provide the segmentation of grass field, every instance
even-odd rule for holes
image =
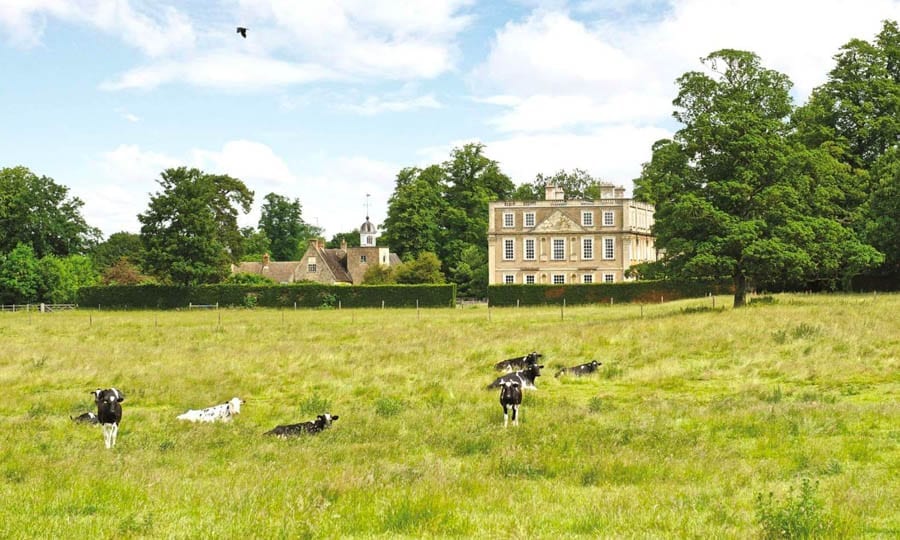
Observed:
[[[817,537],[898,538],[900,528],[900,295],[777,295],[773,300],[732,311],[729,297],[710,298],[662,304],[540,308],[393,310],[239,310],[167,312],[0,313],[0,538],[271,538],[336,537],[621,538],[751,538],[775,534],[783,524],[809,524]],[[545,373],[524,399],[521,426],[504,429],[496,392],[483,389],[495,376],[492,363],[533,350],[544,353]],[[107,451],[99,427],[76,425],[68,418],[93,408],[91,389],[117,386],[126,396],[117,447]],[[226,401],[236,395],[247,401],[233,424],[195,425],[176,421],[181,412]],[[261,436],[277,424],[310,420],[325,411],[341,416],[331,429],[313,437],[283,440]],[[558,367],[602,360],[600,374],[580,379],[552,376]]]

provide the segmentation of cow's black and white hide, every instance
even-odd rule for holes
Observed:
[[[499,399],[503,408],[504,428],[508,426],[508,410],[512,409],[512,415],[513,425],[518,426],[518,413],[523,397],[521,385],[517,382],[509,381],[504,381],[500,387],[500,394]]]
[[[528,367],[536,364],[542,356],[542,354],[537,352],[532,352],[525,355],[518,357],[507,359],[499,362],[494,365],[495,370],[500,371],[505,371],[509,372],[526,369]]]
[[[178,416],[177,419],[193,422],[230,422],[234,416],[240,413],[240,409],[244,401],[237,397],[235,397],[225,403],[198,410],[190,410]]]
[[[590,362],[575,366],[561,369],[555,374],[555,377],[559,377],[562,375],[567,374],[575,376],[581,376],[591,374],[597,371],[597,370],[602,363],[595,360]]]
[[[103,431],[104,439],[106,448],[112,448],[116,443],[118,429],[122,416],[122,410],[121,403],[125,398],[123,394],[116,388],[110,388],[108,389],[98,389],[92,392],[98,409],[97,416]]]
[[[541,374],[541,370],[545,365],[534,364],[524,369],[503,375],[494,380],[487,389],[498,388],[505,382],[516,382],[520,384],[521,388],[526,389],[535,389],[535,379]]]
[[[317,416],[316,420],[294,424],[283,425],[279,425],[264,434],[284,438],[306,434],[313,434],[318,433],[329,427],[335,421],[339,419],[339,415],[332,415],[326,413]]]
[[[94,425],[99,424],[99,420],[98,416],[94,413],[90,412],[85,412],[78,416],[74,417],[69,416],[71,420],[77,423],[90,424]]]

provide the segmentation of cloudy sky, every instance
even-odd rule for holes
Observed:
[[[723,47],[750,50],[760,55],[765,66],[785,73],[793,80],[795,102],[804,103],[813,88],[824,82],[839,47],[853,38],[874,39],[884,19],[900,20],[900,0],[312,0],[0,0],[0,167],[23,165],[66,186],[84,202],[85,219],[108,235],[118,231],[139,232],[137,214],[145,211],[161,170],[181,164],[241,178],[256,194],[256,207],[240,224],[256,226],[262,197],[271,192],[301,200],[306,221],[324,227],[327,237],[354,229],[365,219],[367,200],[372,221],[382,223],[399,169],[444,162],[453,148],[477,140],[517,185],[531,181],[536,174],[579,168],[630,190],[655,141],[679,129],[671,117],[676,77],[701,67],[699,58]],[[246,40],[235,32],[236,26],[248,27]]]

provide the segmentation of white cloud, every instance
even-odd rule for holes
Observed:
[[[367,97],[362,103],[356,104],[346,104],[339,107],[339,108],[360,114],[366,116],[373,116],[385,112],[402,112],[428,108],[440,108],[442,104],[431,94],[411,98],[385,99],[379,97],[371,96]]]
[[[502,171],[509,175],[517,185],[533,181],[537,173],[552,174],[563,169],[570,171],[579,168],[606,181],[632,189],[631,181],[639,175],[642,163],[649,161],[652,143],[662,138],[671,137],[672,132],[656,127],[634,127],[623,124],[598,128],[584,135],[560,133],[556,134],[516,135],[487,142],[486,155],[499,162]]]
[[[135,10],[129,0],[4,0],[0,5],[0,26],[4,27],[13,42],[21,46],[32,47],[40,43],[48,17],[72,23],[91,26],[118,37],[128,44],[137,48],[149,56],[154,57],[191,48],[196,40],[193,27],[185,15],[170,6],[162,6],[154,12],[147,13]]]
[[[320,66],[307,64],[299,64],[239,53],[217,52],[183,61],[164,61],[133,69],[112,80],[102,83],[100,88],[104,90],[143,89],[151,89],[170,82],[183,81],[195,86],[224,88],[239,91],[247,91],[270,87],[326,80],[335,78],[335,74]]]
[[[552,173],[559,169],[582,168],[595,175],[630,188],[630,180],[639,175],[641,164],[649,159],[652,142],[672,135],[672,101],[677,93],[675,79],[687,71],[703,69],[699,59],[720,48],[748,49],[760,55],[764,66],[786,73],[795,83],[795,95],[803,102],[813,87],[825,81],[839,47],[853,38],[872,39],[886,18],[900,19],[900,0],[872,0],[852,4],[842,0],[810,0],[786,2],[773,0],[673,0],[650,16],[645,13],[663,3],[655,0],[623,0],[616,2],[572,2],[576,16],[550,1],[520,21],[509,22],[497,31],[486,59],[468,74],[476,101],[496,106],[496,113],[485,121],[503,135],[486,144],[488,156],[501,162],[504,171],[519,183],[532,180],[537,172]],[[624,20],[609,15],[638,8],[642,15]]]
[[[292,199],[299,198],[306,221],[324,228],[328,238],[339,232],[346,232],[358,227],[366,217],[366,193],[370,194],[369,210],[373,223],[384,221],[388,199],[393,191],[396,174],[400,166],[360,156],[348,156],[323,160],[312,172],[301,175],[295,173],[287,162],[267,145],[255,141],[236,140],[225,142],[219,150],[193,149],[178,157],[142,149],[136,145],[122,145],[111,151],[103,153],[96,160],[89,180],[80,183],[84,188],[73,187],[73,192],[85,201],[84,214],[87,222],[100,228],[106,236],[119,231],[139,232],[138,214],[147,211],[151,194],[159,191],[158,179],[162,171],[171,167],[186,166],[195,167],[212,174],[226,174],[239,179],[255,192],[255,201],[251,213],[239,215],[239,225],[257,227],[264,196],[273,192]]]

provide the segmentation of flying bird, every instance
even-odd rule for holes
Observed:
[[[237,27],[236,32],[239,34],[244,38],[248,37],[246,35],[247,29],[244,27]]]

